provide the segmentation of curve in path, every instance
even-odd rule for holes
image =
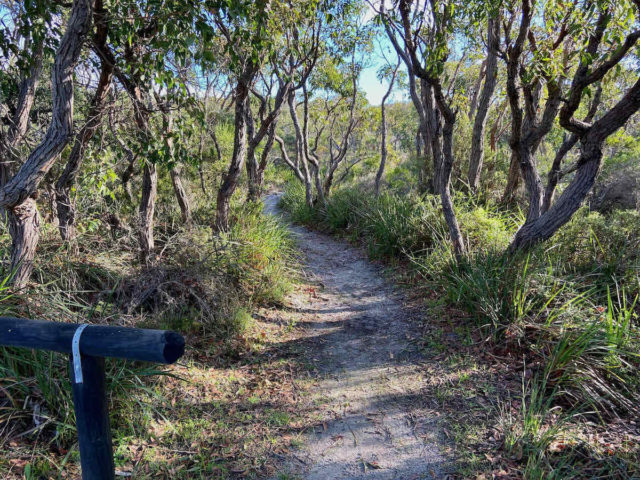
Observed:
[[[423,360],[413,340],[419,336],[411,314],[381,274],[380,270],[364,258],[361,251],[326,235],[296,226],[290,226],[305,257],[306,268],[310,281],[321,286],[314,294],[294,297],[291,301],[302,314],[300,320],[306,331],[305,352],[318,371],[319,379],[315,392],[317,407],[326,421],[307,436],[305,443],[287,463],[285,473],[276,478],[303,478],[307,480],[357,479],[361,478],[410,480],[428,478],[442,478],[445,461],[437,432],[437,421],[425,412],[421,391],[424,379],[419,365]],[[273,194],[265,198],[265,212],[278,215],[279,194]]]

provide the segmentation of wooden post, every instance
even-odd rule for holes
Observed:
[[[80,354],[82,376],[82,383],[78,383],[74,371],[73,355],[70,359],[70,373],[78,437],[83,480],[115,480],[115,471],[107,401],[104,358],[90,356]]]

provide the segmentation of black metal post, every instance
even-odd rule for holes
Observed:
[[[115,480],[115,470],[107,404],[104,358],[85,355],[81,355],[82,383],[77,383],[74,371],[73,356],[70,360],[70,371],[77,428],[83,480]]]
[[[6,317],[0,317],[0,346],[7,346],[49,350],[71,354],[70,373],[76,419],[83,480],[115,480],[115,470],[107,404],[104,357],[118,358],[167,364],[172,364],[183,355],[185,347],[184,338],[176,332],[160,330],[141,329],[101,325],[74,324]]]

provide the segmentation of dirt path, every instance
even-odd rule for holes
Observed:
[[[319,285],[319,289],[298,293],[291,300],[306,331],[305,348],[309,360],[318,370],[319,380],[312,403],[325,422],[307,437],[304,445],[289,459],[280,479],[301,478],[309,480],[357,479],[394,479],[403,480],[443,478],[445,461],[435,418],[429,417],[421,391],[424,382],[420,367],[423,360],[413,341],[419,334],[406,309],[376,266],[367,261],[362,252],[344,242],[301,227],[291,226],[306,259],[306,272],[310,283]],[[265,198],[265,212],[278,215],[278,194]]]

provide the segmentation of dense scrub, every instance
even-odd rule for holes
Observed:
[[[268,474],[270,428],[285,428],[293,416],[293,367],[285,357],[279,366],[268,356],[247,360],[273,332],[273,350],[287,349],[291,324],[262,321],[268,306],[280,303],[290,289],[297,264],[291,239],[280,223],[260,216],[260,197],[273,185],[287,188],[283,202],[295,220],[360,242],[373,258],[399,266],[421,306],[437,319],[426,341],[439,353],[446,342],[467,350],[467,364],[482,360],[497,380],[516,376],[486,394],[493,404],[475,409],[496,413],[494,474],[520,476],[637,476],[640,433],[631,419],[639,412],[639,213],[639,207],[640,85],[637,66],[640,35],[640,0],[462,0],[430,1],[292,0],[246,1],[122,0],[0,1],[0,314],[64,321],[173,328],[187,335],[192,349],[186,363],[162,373],[141,365],[110,363],[119,462],[150,477],[221,477]],[[0,476],[47,476],[74,469],[77,462],[65,360],[53,354],[0,350],[0,449]],[[165,413],[175,407],[182,421],[168,426]],[[179,399],[182,387],[194,395]],[[191,382],[173,378],[177,370]],[[445,398],[434,391],[424,398]]]
[[[632,421],[640,412],[640,329],[638,297],[640,290],[640,260],[637,255],[640,227],[640,213],[633,211],[615,211],[606,216],[583,208],[559,234],[553,245],[541,246],[525,254],[509,255],[503,252],[517,228],[519,213],[489,205],[478,205],[461,197],[456,201],[461,228],[466,232],[468,254],[458,262],[451,249],[437,199],[428,195],[385,193],[377,197],[365,194],[362,187],[354,186],[337,191],[324,207],[311,208],[305,205],[303,192],[293,183],[286,190],[282,203],[296,221],[322,228],[362,244],[373,258],[380,258],[401,266],[411,279],[410,285],[445,311],[445,322],[473,331],[472,337],[506,362],[522,376],[523,394],[511,393],[522,398],[521,410],[502,422],[507,424],[503,449],[510,455],[516,455],[525,476],[537,478],[557,468],[560,478],[574,475],[588,478],[606,472],[623,476],[639,469],[634,457],[638,454],[637,445],[624,445],[616,451],[627,462],[613,456],[607,467],[588,464],[581,470],[579,458],[584,453],[584,438],[574,433],[588,422],[605,423],[624,418]],[[564,446],[559,450],[555,448],[560,440]]]

